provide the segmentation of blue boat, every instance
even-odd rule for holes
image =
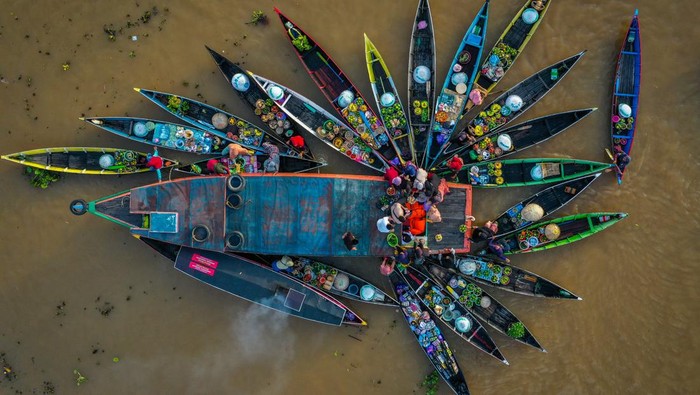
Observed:
[[[322,174],[280,174],[274,175],[250,174],[225,177],[190,177],[139,187],[87,203],[88,212],[128,228],[135,235],[190,247],[222,252],[300,256],[387,256],[393,254],[394,246],[390,245],[386,233],[378,232],[376,221],[385,215],[380,206],[386,196],[386,181],[381,177]],[[467,223],[471,208],[471,185],[449,184],[451,191],[439,205],[443,211],[442,222],[425,224],[426,229],[413,240],[420,241],[432,254],[444,249],[454,248],[458,254],[469,252],[470,242],[465,233],[460,232],[460,225]],[[348,230],[357,236],[359,243],[354,250],[347,250],[342,237]],[[393,235],[401,240],[401,229],[396,229]]]
[[[615,74],[614,89],[612,99],[612,108],[611,131],[613,153],[619,146],[628,156],[631,152],[637,124],[636,120],[637,116],[641,77],[641,37],[637,10],[636,9],[618,57]],[[617,168],[617,181],[621,184],[625,168]]]
[[[443,146],[448,142],[460,118],[468,100],[469,93],[478,73],[487,30],[489,0],[486,1],[467,30],[464,37],[457,50],[449,69],[441,91],[438,97],[429,130],[429,135],[423,161],[424,166],[431,166],[442,151]]]

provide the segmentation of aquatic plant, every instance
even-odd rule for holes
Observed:
[[[51,171],[29,167],[26,167],[26,174],[31,178],[30,182],[32,186],[40,188],[45,189],[53,182],[56,182],[60,180],[60,174]]]
[[[267,17],[263,11],[259,10],[255,10],[252,14],[251,19],[248,23],[249,24],[256,25],[259,23],[261,23],[265,24],[267,21]]]
[[[436,394],[439,387],[440,378],[437,371],[433,370],[431,373],[426,376],[421,384],[421,388],[426,388],[426,395],[432,395]]]
[[[77,369],[74,369],[73,373],[77,376],[76,379],[76,385],[79,386],[84,383],[87,382],[87,378],[80,373]]]

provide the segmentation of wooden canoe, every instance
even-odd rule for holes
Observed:
[[[532,158],[530,159],[507,159],[502,161],[488,162],[481,162],[464,166],[457,176],[461,182],[470,184],[474,187],[483,188],[508,187],[538,185],[565,181],[604,171],[614,166],[613,164],[573,159],[553,158]],[[444,171],[436,174],[446,176],[452,173]]]
[[[613,152],[616,152],[616,147],[620,147],[628,156],[631,152],[637,124],[636,122],[641,81],[641,38],[637,9],[627,32],[617,60],[614,83],[613,87],[611,129]],[[620,105],[627,105],[631,110],[630,116],[624,117],[620,112]],[[621,184],[625,168],[620,171],[618,167],[617,175],[618,183]]]
[[[204,176],[211,175],[224,175],[242,173],[264,173],[264,162],[269,158],[269,154],[256,154],[252,155],[240,156],[233,161],[230,160],[228,156],[206,159],[192,163],[179,166],[174,170],[180,172],[190,175],[200,175]],[[279,172],[288,173],[297,173],[306,172],[319,169],[327,164],[325,163],[296,156],[280,155]],[[214,160],[224,165],[228,172],[227,174],[219,174],[213,173],[207,170],[207,165],[210,160]]]
[[[320,106],[298,93],[282,85],[260,76],[250,73],[253,83],[265,92],[271,89],[281,89],[282,95],[280,99],[274,102],[286,115],[300,125],[308,132],[344,156],[371,169],[383,174],[388,166],[382,155],[369,146],[358,133]],[[273,100],[268,96],[267,100]]]
[[[269,266],[283,274],[292,277],[318,289],[323,292],[349,299],[358,302],[394,307],[398,307],[398,302],[384,292],[380,288],[357,276],[333,266],[306,258],[275,255],[261,257]]]
[[[404,280],[421,301],[443,324],[449,328],[461,338],[483,352],[508,365],[507,361],[489,334],[483,326],[466,307],[460,304],[457,298],[452,296],[449,292],[441,287],[438,283],[412,267],[408,266],[402,275]],[[468,323],[468,328],[458,325],[459,320],[463,322],[465,318]]]
[[[428,166],[434,162],[442,150],[444,145],[449,141],[466,105],[469,93],[479,70],[483,48],[486,37],[489,6],[489,1],[487,0],[481,8],[467,30],[456,52],[447,74],[435,107],[427,144],[424,165]]]
[[[483,257],[457,254],[454,261],[451,255],[445,255],[441,261],[436,257],[425,258],[431,269],[435,266],[441,266],[458,271],[463,276],[475,282],[509,292],[528,296],[558,299],[583,300],[571,292],[552,282],[536,274],[509,264],[498,264]],[[505,275],[508,279],[502,279]]]
[[[541,251],[569,244],[587,237],[604,230],[627,217],[627,213],[601,212],[578,214],[538,222],[518,232],[502,236],[497,236],[496,240],[503,245],[506,254],[527,253]],[[559,236],[550,241],[545,234],[545,228],[551,224],[555,224],[559,230]]]
[[[389,162],[400,157],[399,153],[392,142],[388,132],[375,112],[364,98],[359,90],[328,54],[310,36],[283,14],[279,9],[275,8],[275,12],[278,14],[286,32],[286,36],[308,73],[330,103],[349,125],[358,132],[363,139],[376,150]]]
[[[294,122],[289,123],[284,119],[277,119],[279,111],[275,108],[274,104],[268,97],[266,93],[255,84],[250,82],[247,72],[236,64],[207,46],[205,47],[216,63],[220,71],[240,98],[251,108],[256,116],[273,132],[272,136],[277,139],[287,141],[295,136],[302,136],[301,131],[302,127]],[[296,151],[303,151],[305,156],[310,159],[314,159],[313,154],[306,143],[303,148]],[[241,77],[241,81],[237,80]],[[281,125],[279,121],[283,121]]]
[[[467,127],[455,134],[445,147],[444,152],[445,158],[469,149],[472,145],[492,136],[497,132],[524,113],[533,106],[555,87],[569,72],[587,51],[584,51],[546,67],[519,83],[495,99],[468,123]]]
[[[543,142],[566,130],[598,109],[596,108],[589,108],[558,113],[536,118],[501,130],[482,140],[461,152],[460,156],[465,164],[487,161],[499,160],[505,157],[525,150],[535,145]],[[453,157],[446,157],[444,161],[437,165],[437,169],[444,170],[447,166],[447,162]],[[499,146],[499,138],[507,140],[503,143]],[[510,148],[506,150],[507,146],[509,140]]]
[[[389,277],[397,300],[401,306],[401,311],[412,333],[433,366],[440,376],[457,395],[469,395],[469,390],[463,373],[453,353],[434,320],[434,316],[429,312],[424,304],[411,289],[401,274],[394,271]]]
[[[232,141],[227,139],[223,133],[214,133],[195,127],[143,118],[123,117],[91,117],[81,119],[93,125],[123,137],[146,144],[179,151],[201,154],[221,155],[224,148]]]
[[[521,217],[521,213],[524,207],[530,204],[536,204],[542,208],[543,218],[553,213],[571,201],[581,193],[594,181],[599,177],[601,173],[594,174],[571,180],[560,183],[542,190],[509,208],[492,222],[498,222],[498,235],[504,235],[518,231],[534,223]]]
[[[364,36],[365,50],[365,54],[370,82],[382,122],[385,126],[400,156],[402,163],[406,161],[416,162],[416,158],[413,137],[405,112],[392,77],[387,66],[376,47],[365,34]]]
[[[191,277],[215,288],[256,304],[290,315],[319,323],[337,326],[343,325],[363,326],[368,324],[341,302],[297,280],[281,275],[263,264],[245,257],[176,245],[143,237],[138,237],[152,248],[175,263],[175,269]]]
[[[429,274],[439,283],[442,288],[448,292],[456,302],[472,313],[482,321],[487,323],[495,329],[517,341],[545,352],[541,345],[523,323],[508,309],[485,290],[480,287],[467,277],[462,275],[455,270],[451,270],[437,264],[426,263],[426,268]],[[524,331],[522,336],[512,336],[507,333],[512,324],[522,324]],[[508,269],[508,275],[512,275],[512,269]]]
[[[477,76],[473,88],[480,91],[483,99],[492,91],[513,65],[539,26],[550,5],[552,0],[541,0],[535,9],[531,0],[527,0],[504,31],[490,52],[485,58],[480,72]],[[475,104],[469,99],[464,113],[468,112]],[[524,22],[529,18],[535,17],[534,23]],[[536,17],[531,12],[536,12]],[[525,12],[525,18],[522,17]]]
[[[168,93],[138,88],[133,88],[160,107],[192,125],[216,134],[222,133],[242,146],[261,152],[263,151],[262,144],[266,142],[278,146],[280,154],[292,156],[302,156],[310,159],[314,159],[309,153],[308,147],[298,150],[283,141],[273,133],[266,132],[253,124],[235,115],[202,102],[189,98]],[[278,121],[282,122],[280,135],[284,135],[283,126],[292,126],[288,120],[284,125],[284,121],[273,116],[276,129]]]
[[[79,174],[110,175],[118,175],[145,172],[151,170],[146,165],[148,154],[130,150],[111,148],[87,147],[57,147],[55,148],[43,148],[19,152],[2,156],[3,159],[23,165],[52,171]],[[163,169],[178,165],[178,162],[167,158],[163,158]]]
[[[408,113],[410,126],[414,136],[414,144],[417,156],[421,158],[425,150],[431,119],[431,112],[435,101],[436,69],[436,49],[434,37],[434,28],[430,8],[429,0],[419,0],[417,11],[413,26],[409,53],[408,74],[408,97],[409,109]],[[427,68],[430,76],[427,80],[423,81],[420,76],[417,81],[414,74],[420,66],[419,72],[424,71],[423,67]]]

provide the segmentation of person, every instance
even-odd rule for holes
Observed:
[[[357,246],[359,243],[358,239],[356,238],[352,232],[348,231],[347,232],[343,234],[342,239],[346,248],[350,251],[357,250]]]
[[[407,266],[409,265],[411,261],[409,255],[407,251],[401,247],[397,247],[395,251],[395,257],[396,261],[400,263],[402,265]]]
[[[425,260],[422,241],[415,244],[413,249],[414,261],[415,264],[422,264]]]
[[[410,215],[410,211],[399,202],[395,202],[391,207],[391,216],[392,220],[396,223],[403,223],[407,220],[405,219]]]
[[[279,152],[279,148],[273,144],[267,142],[263,142],[262,146],[264,150],[270,157],[263,162],[263,168],[264,172],[270,172],[275,174],[279,171],[280,161]]]
[[[415,178],[413,186],[417,191],[421,191],[424,189],[428,174],[427,175],[427,171],[421,168],[418,168]]]
[[[383,275],[388,276],[392,273],[394,272],[395,264],[396,266],[396,261],[394,257],[393,256],[391,257],[384,257],[382,262],[380,266],[380,273]],[[391,261],[388,264],[387,261]]]
[[[464,165],[464,160],[458,155],[454,155],[448,162],[448,167],[452,172],[452,177],[453,179],[457,178],[458,174],[461,170]]]
[[[227,147],[222,150],[222,155],[228,155],[231,161],[235,160],[239,155],[250,155],[251,153],[250,151],[238,144],[234,143],[230,143]]]
[[[157,148],[154,145],[154,152],[147,155],[147,159],[146,166],[148,166],[150,170],[155,171],[157,175],[158,182],[162,182],[162,178],[161,169],[163,166],[163,159],[159,155]]]
[[[490,239],[488,245],[490,253],[491,252],[497,256],[500,260],[506,262],[504,263],[509,263],[510,261],[504,254],[504,249],[502,245],[497,241],[496,242],[495,237]]]
[[[393,231],[394,229],[394,222],[390,216],[386,216],[382,218],[380,218],[377,222],[377,229],[382,233],[388,233]]]
[[[476,166],[472,166],[470,169],[469,175],[470,183],[473,185],[478,185],[482,184],[479,172],[479,168]]]
[[[207,171],[210,174],[221,175],[225,175],[229,174],[227,167],[223,165],[223,163],[217,159],[212,159],[208,160],[206,165]]]
[[[484,226],[478,227],[473,232],[471,240],[474,242],[484,241],[493,238],[498,231],[498,227],[497,223],[491,221],[487,221]]]
[[[626,167],[631,161],[631,157],[623,150],[621,145],[615,145],[614,148],[615,153],[613,158],[616,165],[620,173],[622,173]]]
[[[304,138],[300,135],[293,135],[289,140],[289,142],[293,147],[302,150],[305,146],[305,142]]]
[[[412,178],[416,177],[418,169],[417,166],[410,161],[407,161],[404,167],[403,174],[408,176]]]

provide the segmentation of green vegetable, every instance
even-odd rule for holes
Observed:
[[[508,336],[509,336],[515,339],[518,339],[522,338],[525,334],[525,329],[524,325],[520,322],[516,322],[512,324],[508,328],[507,332]]]

